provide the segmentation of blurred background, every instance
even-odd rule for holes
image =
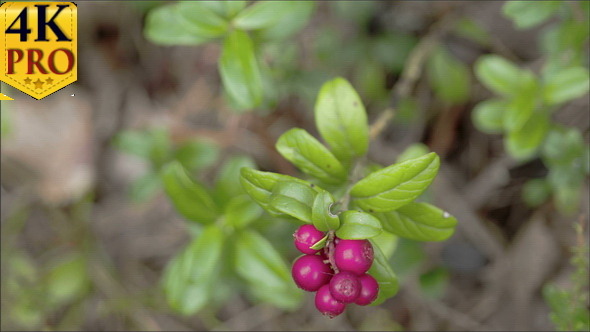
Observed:
[[[588,89],[588,1],[503,2],[499,1],[310,1],[283,17],[278,12],[274,28],[247,27],[264,80],[260,100],[253,104],[227,93],[232,75],[221,77],[219,62],[233,63],[232,54],[244,51],[226,52],[222,33],[202,38],[179,28],[167,1],[78,2],[78,81],[40,101],[2,84],[2,92],[16,100],[1,102],[1,272],[1,329],[6,330],[387,330],[588,330],[588,218],[590,209],[588,183],[590,124]],[[235,280],[210,285],[215,294],[196,309],[170,304],[166,268],[200,231],[200,224],[188,220],[171,205],[158,173],[164,164],[176,159],[206,186],[218,185],[223,166],[247,155],[260,169],[296,176],[300,173],[274,150],[276,139],[289,128],[301,127],[318,137],[313,118],[314,101],[322,84],[338,75],[347,78],[360,94],[377,135],[370,144],[369,158],[383,165],[392,164],[407,148],[436,151],[442,158],[441,171],[426,197],[459,220],[456,233],[448,241],[425,243],[399,239],[392,243],[390,261],[401,282],[399,294],[377,307],[350,307],[346,313],[330,321],[315,310],[311,294],[295,294],[292,301],[274,303],[249,294],[249,284]],[[288,265],[297,255],[290,241],[296,225],[264,217],[254,226],[278,251]]]

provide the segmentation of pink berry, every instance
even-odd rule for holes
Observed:
[[[361,275],[368,271],[372,264],[374,257],[373,247],[368,240],[346,240],[342,239],[335,247],[334,253],[335,263],[338,268],[343,271],[348,271],[356,274]]]
[[[311,224],[301,225],[293,235],[295,239],[294,238],[294,243],[297,249],[301,252],[305,254],[315,254],[320,250],[316,250],[309,248],[324,237],[324,233],[318,230]]]
[[[333,318],[341,314],[345,309],[346,305],[343,303],[337,301],[332,295],[329,288],[329,285],[323,285],[317,292],[315,296],[315,305],[318,310],[323,314],[332,318]]]
[[[295,261],[292,267],[292,277],[299,288],[308,291],[316,291],[322,286],[328,283],[332,277],[333,271],[328,265],[324,264],[322,258],[317,255],[303,255]]]
[[[331,295],[338,301],[344,303],[351,303],[355,301],[359,295],[361,290],[361,285],[359,280],[357,276],[351,272],[343,271],[333,276],[329,284]]]
[[[369,274],[365,274],[357,278],[360,280],[361,289],[358,297],[355,302],[357,304],[362,306],[367,305],[373,302],[377,298],[379,290],[379,286],[377,281]]]

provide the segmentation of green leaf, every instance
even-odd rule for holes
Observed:
[[[324,248],[325,246],[325,244],[328,238],[328,235],[325,235],[322,239],[318,240],[315,244],[313,244],[310,248],[314,250],[318,250]]]
[[[172,150],[172,146],[170,141],[169,134],[167,128],[154,128],[149,130],[149,135],[151,142],[150,159],[155,169],[159,169],[167,162],[171,159]]]
[[[465,102],[469,99],[470,93],[470,80],[469,71],[466,65],[456,59],[445,49],[441,47],[437,49],[429,59],[427,65],[430,83],[438,98],[444,101],[454,104],[460,104]]]
[[[177,15],[176,20],[180,21],[190,32],[200,37],[210,39],[223,36],[228,31],[228,21],[217,14],[211,8],[211,7],[200,1],[195,1],[191,2],[178,2],[176,5]]]
[[[544,162],[552,168],[558,166],[565,165],[569,167],[575,165],[584,163],[582,159],[584,154],[585,146],[583,137],[580,131],[574,128],[566,128],[554,127],[549,132],[543,144],[542,151]]]
[[[475,126],[481,131],[485,133],[492,134],[501,133],[503,130],[503,121],[506,110],[509,106],[509,102],[504,100],[494,99],[490,99],[477,104],[472,113],[472,120]]]
[[[518,160],[522,161],[530,158],[534,156],[545,137],[549,129],[549,122],[546,115],[538,114],[538,115],[531,117],[520,130],[509,133],[507,137],[504,138],[504,145],[509,154]]]
[[[534,115],[535,108],[536,96],[523,94],[515,97],[508,103],[507,107],[504,111],[503,126],[506,132],[516,131],[522,128],[527,121]]]
[[[431,270],[419,276],[419,280],[420,286],[422,292],[426,297],[436,299],[441,298],[444,294],[449,284],[449,273],[447,269],[440,267]]]
[[[216,0],[218,1],[199,1],[201,5],[206,7],[221,17],[228,18],[232,18],[246,6],[246,1],[236,0],[226,1],[222,1]]]
[[[175,161],[170,163],[164,167],[161,174],[162,180],[167,194],[177,210],[181,214],[187,219],[201,223],[213,223],[219,215],[218,208],[204,186],[191,179],[186,171],[179,162]]]
[[[513,20],[517,29],[522,29],[531,28],[541,23],[546,20],[558,9],[561,4],[561,1],[507,1],[503,7],[503,12],[505,16]]]
[[[398,292],[399,286],[397,277],[389,265],[388,260],[379,247],[373,243],[374,256],[374,260],[372,265],[368,272],[372,276],[376,279],[379,285],[379,293],[377,299],[370,306],[376,306],[382,303],[389,298],[394,296]]]
[[[278,251],[263,237],[257,233],[252,231],[245,231],[238,234],[235,243],[236,248],[235,253],[235,270],[240,277],[247,281],[255,295],[263,301],[276,305],[283,309],[291,310],[297,308],[302,299],[302,293],[298,291],[291,279],[289,268],[282,258]]]
[[[414,143],[409,146],[397,157],[396,162],[399,163],[403,162],[408,160],[417,158],[427,154],[430,152],[429,147],[422,143]]]
[[[349,210],[342,213],[342,224],[340,228],[336,230],[336,234],[339,238],[346,239],[368,239],[379,235],[383,231],[380,221],[372,215],[362,212]]]
[[[294,34],[304,28],[307,24],[312,15],[316,5],[315,1],[284,1],[290,3],[291,8],[287,14],[281,17],[280,24],[275,24],[258,31],[261,37],[266,40],[282,40]]]
[[[312,208],[314,203],[316,192],[308,185],[292,181],[283,181],[278,183],[274,186],[270,202],[270,206],[273,210],[290,216],[306,223],[312,223]]]
[[[88,276],[86,258],[79,254],[73,254],[67,257],[61,257],[58,263],[53,266],[46,277],[47,300],[51,306],[59,306],[65,304],[83,296],[85,292],[89,289],[90,281]]]
[[[303,180],[285,175],[269,172],[260,171],[250,168],[245,167],[241,169],[241,174],[240,181],[246,193],[267,211],[276,216],[282,215],[269,206],[275,186],[280,182],[288,182],[286,181],[297,182],[307,185],[311,187],[311,184]]]
[[[188,29],[179,19],[179,15],[176,4],[172,5],[168,5],[153,9],[147,14],[144,32],[147,39],[154,43],[162,45],[198,45],[209,41],[210,39],[204,36],[196,34]]]
[[[246,32],[239,30],[234,30],[225,39],[221,56],[219,62],[219,69],[225,91],[239,110],[247,110],[256,107],[262,102],[263,94],[263,83],[259,65],[256,58],[254,46],[252,41]]]
[[[333,214],[330,209],[334,203],[334,199],[330,193],[322,190],[316,195],[312,208],[312,218],[313,224],[318,230],[322,231],[337,230],[340,226],[340,221],[338,216]]]
[[[296,166],[305,173],[315,177],[327,183],[334,184],[339,184],[346,180],[347,174],[345,169],[329,150],[306,131],[304,129],[294,128],[282,134],[275,145],[280,154]]]
[[[400,163],[392,165],[373,173],[356,183],[352,188],[350,192],[354,203],[363,209],[369,212],[385,212],[394,210],[412,201],[420,195],[430,184],[434,179],[438,171],[440,160],[436,153],[430,153],[421,157],[413,159]]]
[[[234,196],[226,205],[224,212],[225,222],[233,227],[238,229],[246,227],[251,223],[256,220],[262,215],[263,211],[260,206],[255,203],[249,196],[245,195]]]
[[[378,246],[387,259],[391,258],[391,257],[396,250],[399,238],[395,235],[385,231],[374,237],[370,240],[374,243],[373,244]]]
[[[160,178],[158,174],[153,172],[149,172],[142,176],[133,182],[130,189],[130,195],[131,199],[135,202],[143,202],[151,198],[161,186]]]
[[[562,103],[585,95],[590,90],[590,82],[588,70],[583,67],[571,67],[559,71],[552,75],[545,77],[544,96],[546,102],[551,105]]]
[[[209,304],[213,292],[216,288],[217,276],[217,272],[220,268],[222,252],[224,241],[223,233],[217,226],[211,225],[205,228],[200,236],[194,240],[178,255],[170,261],[164,273],[163,281],[164,291],[169,305],[176,311],[184,315],[190,315],[194,314]],[[217,287],[223,287],[222,284]]]
[[[551,193],[551,188],[547,180],[543,179],[533,179],[526,182],[523,187],[522,194],[523,199],[527,205],[532,207],[536,207],[540,205],[545,202]]]
[[[245,192],[241,185],[239,184],[240,178],[240,170],[244,167],[255,168],[256,166],[254,161],[249,156],[233,156],[225,162],[218,173],[215,180],[214,196],[219,203],[226,201]]]
[[[367,118],[365,109],[359,96],[349,82],[342,78],[337,78],[325,83],[320,90],[315,106],[315,121],[318,129],[323,138],[330,146],[335,155],[342,161],[347,162],[352,158],[362,156],[367,152],[369,142]]]
[[[151,154],[152,144],[152,140],[149,133],[144,131],[123,131],[116,135],[113,141],[114,146],[123,151],[127,153],[135,155],[145,159],[149,159]]]
[[[448,213],[428,203],[418,203],[414,202],[403,206],[397,210],[384,213],[377,213],[375,214],[381,221],[385,230],[401,237],[419,241],[442,241],[448,239],[454,232],[457,220]]]
[[[500,95],[509,96],[518,95],[524,87],[530,86],[530,82],[535,80],[533,73],[528,70],[522,70],[507,60],[497,55],[484,55],[475,63],[475,73],[479,80],[489,89]]]
[[[261,29],[266,28],[270,28],[282,22],[283,18],[287,17],[303,3],[302,1],[259,1],[254,4],[241,11],[233,21],[234,26],[240,29],[249,30]]]
[[[216,161],[219,155],[219,148],[213,143],[202,141],[190,141],[181,145],[175,152],[175,159],[179,161],[188,171],[197,171],[210,166]]]

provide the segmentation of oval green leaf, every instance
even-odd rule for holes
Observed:
[[[284,309],[292,310],[298,307],[302,299],[302,292],[299,292],[291,279],[289,268],[277,250],[263,237],[257,233],[252,231],[245,231],[237,235],[235,242],[235,269],[238,275],[246,281],[252,287],[251,291],[261,300],[278,306]]]
[[[341,214],[342,224],[340,228],[336,230],[336,234],[339,238],[346,239],[366,239],[374,237],[378,235],[383,231],[382,226],[379,220],[373,216],[367,213],[350,210]]]
[[[479,80],[489,89],[500,95],[509,96],[517,95],[520,91],[520,89],[524,82],[530,82],[531,78],[534,79],[534,75],[530,71],[522,70],[508,60],[496,55],[484,55],[475,63],[475,73]]]
[[[443,241],[450,237],[454,232],[457,220],[447,212],[427,203],[419,203],[413,202],[402,207],[397,210],[384,213],[377,213],[375,214],[381,221],[385,230],[401,237],[419,241]]]
[[[255,53],[253,42],[246,32],[239,30],[234,30],[225,39],[221,56],[219,62],[219,69],[225,91],[231,100],[233,105],[239,110],[247,110],[256,107],[262,102],[263,94],[263,84],[260,70]]]
[[[504,138],[504,145],[509,154],[516,159],[522,161],[532,158],[536,153],[547,134],[550,127],[548,116],[544,114],[539,114],[529,118],[522,128],[516,131],[509,133],[507,137]]]
[[[347,176],[346,170],[334,155],[323,145],[306,131],[299,128],[294,128],[282,134],[275,145],[280,154],[296,166],[305,173],[330,184],[338,184],[344,182]]]
[[[360,97],[348,81],[342,78],[337,78],[325,83],[320,90],[315,106],[315,119],[316,125],[322,137],[330,146],[334,154],[343,162],[347,162],[354,157],[358,157],[364,155],[367,151],[369,142],[368,131],[367,117],[365,109]]]
[[[338,216],[331,213],[330,207],[334,204],[334,200],[332,196],[329,192],[321,190],[316,196],[312,208],[312,218],[313,224],[318,230],[323,231],[335,230],[339,228],[340,224],[340,221]]]
[[[509,102],[504,100],[494,99],[489,99],[477,104],[472,113],[472,121],[477,128],[484,133],[493,134],[502,133],[504,126],[504,121],[503,121],[506,110],[509,106]]]
[[[163,280],[164,291],[169,305],[176,311],[184,315],[190,315],[194,314],[207,305],[215,287],[216,275],[221,263],[222,250],[224,241],[223,233],[217,226],[212,225],[206,227],[198,238],[192,241],[186,249],[172,260],[165,269]]]
[[[272,195],[270,201],[270,206],[273,210],[290,216],[306,223],[312,223],[312,209],[315,198],[316,192],[308,185],[293,181],[283,181],[278,183],[274,186]]]
[[[180,14],[178,13],[176,4],[174,5],[167,5],[156,8],[152,10],[147,14],[144,32],[145,37],[154,43],[162,45],[198,45],[210,41],[210,38],[196,34],[189,30],[178,18]]]
[[[369,239],[373,245],[374,255],[374,260],[372,265],[368,272],[372,276],[375,278],[379,285],[379,291],[377,299],[370,306],[375,306],[379,305],[389,298],[393,297],[398,292],[399,286],[398,280],[396,275],[391,268],[387,259],[378,245]]]
[[[188,31],[202,38],[206,38],[210,39],[223,36],[227,31],[229,22],[219,15],[207,5],[199,1],[194,1],[190,2],[177,2],[176,7],[177,16],[175,19],[185,26]]]
[[[352,188],[350,193],[355,204],[368,212],[385,212],[394,210],[412,201],[420,195],[429,186],[436,176],[440,164],[440,160],[437,154],[433,152],[420,157],[406,161],[401,163],[395,164],[373,173],[356,183]]]
[[[165,190],[168,196],[179,213],[183,215],[187,219],[201,223],[213,223],[219,215],[219,210],[204,186],[193,180],[177,160],[166,165],[162,170],[161,175]]]
[[[589,90],[590,86],[590,82],[588,70],[583,67],[571,67],[559,71],[545,78],[545,84],[543,93],[546,102],[551,105],[562,103],[585,95]]]

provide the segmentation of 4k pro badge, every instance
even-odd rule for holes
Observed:
[[[72,2],[6,2],[0,5],[0,45],[2,53],[1,62],[2,73],[0,80],[28,94],[37,99],[41,99],[77,80],[77,6]]]

